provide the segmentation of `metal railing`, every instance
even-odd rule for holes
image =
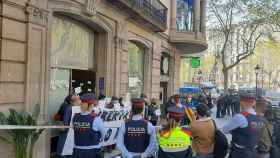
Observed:
[[[125,0],[127,3],[131,5],[132,9],[136,9],[140,11],[144,14],[149,17],[151,17],[151,19],[155,21],[161,25],[166,26],[167,20],[167,9],[162,3],[157,0]]]

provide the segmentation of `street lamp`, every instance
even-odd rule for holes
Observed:
[[[260,72],[261,69],[258,63],[255,68],[256,80],[256,100],[258,97],[258,76]]]

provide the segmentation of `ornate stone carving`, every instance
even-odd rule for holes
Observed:
[[[88,15],[92,16],[96,14],[96,6],[97,0],[86,0],[85,7],[85,13]]]
[[[28,15],[28,21],[33,23],[43,25],[47,25],[48,21],[48,11],[45,10],[32,5],[28,5],[26,8],[26,11]]]

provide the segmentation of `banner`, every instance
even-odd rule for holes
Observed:
[[[106,129],[106,132],[104,140],[102,143],[102,146],[106,146],[115,144],[116,143],[116,139],[118,132],[118,130],[124,120],[129,117],[129,113],[130,109],[127,107],[123,108],[117,109],[112,109],[102,108],[94,109],[96,112],[97,116],[98,116],[104,121],[104,125]],[[62,155],[72,155],[74,146],[74,131],[71,127],[71,129],[69,129],[65,143],[63,150]],[[81,112],[80,108],[79,106],[75,106],[73,107],[72,108],[72,114],[71,121],[70,125],[73,126],[73,119],[74,115]]]
[[[103,108],[104,109],[101,109],[99,113],[96,114],[104,121],[104,124],[106,128],[106,134],[103,142],[102,143],[103,147],[104,146],[112,145],[116,143],[116,138],[118,133],[119,127],[120,127],[122,122],[129,117],[129,110],[128,108],[124,108],[117,111],[115,110]]]

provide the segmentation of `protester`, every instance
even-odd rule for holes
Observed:
[[[73,158],[102,158],[101,153],[101,142],[105,136],[105,128],[103,122],[100,117],[96,116],[96,114],[92,111],[93,105],[97,103],[94,94],[90,93],[86,93],[81,96],[81,113],[76,114],[73,119],[74,133],[74,149]]]
[[[167,125],[163,127],[164,128],[160,130],[157,135],[159,144],[159,148],[158,157],[161,158],[190,158],[192,157],[191,146],[191,135],[190,130],[184,127],[180,127],[180,123],[184,115],[184,108],[173,105],[173,106],[168,107],[167,112]]]
[[[106,109],[115,110],[115,111],[120,110],[120,108],[119,99],[115,96],[114,95],[111,99],[110,103],[105,106]]]
[[[121,153],[124,158],[148,158],[154,156],[158,148],[155,129],[151,123],[144,120],[143,115],[143,111],[145,104],[144,100],[140,99],[132,99],[132,109],[131,111],[132,115],[131,119],[130,119],[121,125],[117,138],[117,147]]]
[[[54,119],[56,121],[63,121],[64,119],[66,108],[67,110],[70,106],[71,109],[72,104],[71,106],[71,101],[75,95],[71,94],[72,95],[69,95],[65,98],[63,103],[61,105],[57,113],[55,114]]]
[[[158,115],[156,113],[159,108],[157,102],[157,100],[153,98],[152,100],[151,98],[151,103],[148,107],[148,120],[153,124],[151,125],[156,126],[157,124],[158,119]]]
[[[143,101],[144,99],[145,104],[144,109],[144,119],[148,120],[148,111],[149,101],[147,95],[143,94],[141,94],[140,97]]]
[[[196,154],[196,158],[215,158],[213,157],[214,143],[214,137],[215,127],[213,121],[209,115],[209,110],[206,104],[201,104],[197,107],[196,111],[197,111],[198,120],[193,121],[190,125],[190,127],[192,134],[193,140],[192,144],[193,150]]]
[[[98,97],[98,105],[97,103],[98,107],[100,107],[102,108],[106,106],[106,99],[105,101],[106,97],[106,96],[102,94]]]
[[[165,108],[162,108],[162,111],[161,109],[163,117],[166,117],[167,114],[167,110],[171,105],[172,107],[175,103],[175,97],[173,96],[171,96],[168,100],[165,106],[162,106]]]
[[[123,102],[123,98],[121,96],[119,99],[120,108],[121,106],[123,108],[125,106]]]
[[[63,113],[60,118],[62,119],[63,125],[68,126],[70,125],[71,118],[72,112],[72,106],[80,106],[81,102],[80,97],[75,95],[70,95],[66,97],[64,102],[58,113],[62,113],[63,110]],[[65,143],[66,138],[67,136],[68,130],[61,130],[59,133],[59,137],[57,145],[57,150],[58,156],[59,154],[61,158],[67,158],[71,156],[72,155],[63,155],[62,153]],[[68,103],[70,104],[67,104]]]
[[[204,94],[200,94],[198,97],[199,104],[200,103],[208,105],[208,101],[206,96]]]
[[[212,102],[212,97],[210,92],[207,96],[207,102],[208,104],[207,105],[209,109],[212,109],[214,106]]]
[[[175,106],[182,108],[183,106],[181,102],[180,101],[180,95],[179,94],[175,94],[174,97]]]
[[[260,129],[261,129],[263,125],[261,120],[256,114],[256,112],[253,107],[255,106],[255,97],[250,95],[251,94],[242,94],[241,97],[241,106],[243,111],[239,114],[236,114],[228,124],[223,127],[223,130],[225,134],[231,133],[232,135],[232,146],[229,158],[256,158],[256,153],[257,155],[256,149],[259,137]]]

